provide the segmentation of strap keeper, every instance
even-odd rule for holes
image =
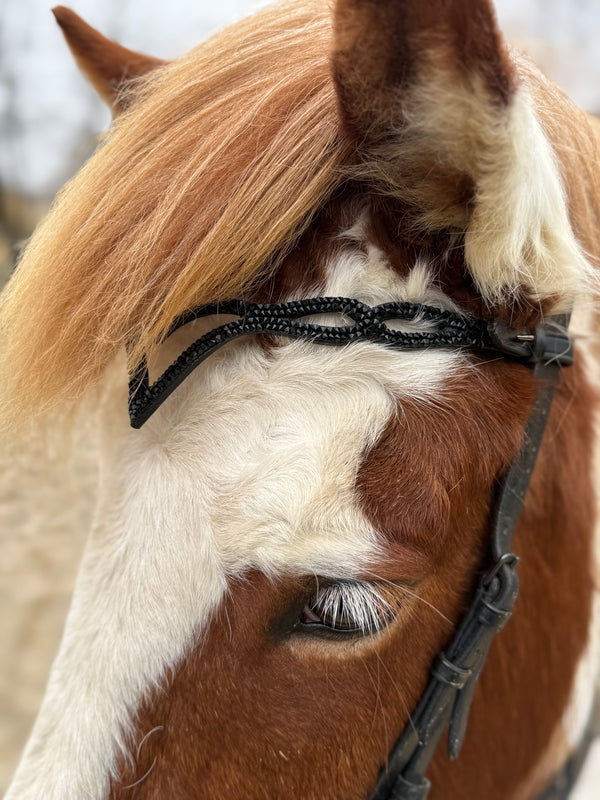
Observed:
[[[512,553],[509,552],[502,554],[491,570],[485,577],[482,584],[485,588],[489,588],[494,580],[503,568],[506,566],[514,570],[519,561],[519,557]]]
[[[552,330],[546,325],[541,325],[536,329],[535,336],[534,350],[532,360],[544,364],[555,363],[561,366],[572,366],[574,358],[573,344],[567,334],[557,330]]]
[[[470,669],[461,667],[451,662],[442,651],[438,657],[431,671],[433,677],[447,685],[460,690],[464,687],[474,672]]]
[[[512,610],[500,608],[487,601],[482,599],[482,607],[478,616],[481,623],[498,631],[502,629],[512,614]]]

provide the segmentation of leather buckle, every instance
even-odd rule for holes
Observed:
[[[504,354],[522,360],[529,360],[533,357],[537,334],[533,334],[529,332],[516,330],[500,320],[495,320],[492,322],[488,323],[488,333],[495,349]]]
[[[537,327],[534,332],[523,330],[515,330],[500,320],[495,320],[488,324],[488,333],[495,349],[508,356],[533,363],[556,363],[561,366],[571,366],[574,360],[573,343],[567,334],[558,329],[557,322],[551,327],[553,318],[549,317],[547,321]]]
[[[508,552],[503,554],[498,560],[490,572],[485,577],[482,582],[483,587],[487,589],[491,586],[492,583],[504,566],[509,566],[512,570],[516,567],[520,559],[513,553]]]
[[[464,687],[473,674],[473,670],[469,668],[463,668],[452,662],[446,656],[442,651],[438,657],[431,671],[431,673],[434,677],[447,685],[459,690]]]

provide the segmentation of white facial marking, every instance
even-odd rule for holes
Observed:
[[[564,713],[563,724],[571,751],[575,750],[581,742],[585,734],[592,714],[600,673],[600,599],[596,593],[590,627],[588,643],[577,669],[569,705]]]
[[[600,739],[596,739],[591,747],[576,785],[570,795],[570,800],[597,800],[600,783]]]
[[[354,482],[365,450],[375,442],[402,396],[431,403],[443,393],[443,386],[465,363],[460,353],[441,350],[399,353],[369,342],[341,348],[320,346],[301,341],[284,342],[268,353],[252,338],[228,344],[195,371],[141,430],[128,427],[124,364],[115,365],[113,379],[118,388],[109,392],[104,409],[105,424],[99,508],[79,575],[62,645],[55,663],[42,708],[7,800],[98,800],[105,797],[120,754],[125,754],[134,716],[146,692],[163,681],[169,669],[178,664],[209,622],[231,578],[253,568],[273,576],[288,572],[352,578],[379,552],[378,535],[364,516],[354,497]],[[429,285],[426,267],[419,264],[405,283],[397,278],[377,249],[369,245],[367,257],[351,249],[330,266],[330,281],[323,294],[354,297],[370,303],[409,300],[450,307],[449,301]],[[177,336],[168,346],[177,347]]]

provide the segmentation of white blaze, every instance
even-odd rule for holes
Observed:
[[[226,589],[228,578],[252,568],[274,575],[284,572],[352,577],[378,550],[378,536],[354,501],[354,481],[365,450],[375,442],[395,407],[396,398],[439,399],[444,382],[465,363],[459,353],[440,350],[401,353],[368,342],[335,349],[292,340],[267,353],[252,339],[227,345],[196,370],[141,430],[128,427],[124,364],[114,366],[115,389],[108,394],[103,414],[105,427],[99,508],[79,575],[61,649],[54,664],[42,708],[7,800],[99,800],[105,797],[136,712],[146,692],[163,680],[198,638]],[[426,268],[419,266],[405,284],[392,273],[379,251],[370,246],[367,257],[350,250],[330,267],[331,280],[323,294],[352,296],[371,303],[407,299],[440,305],[441,293],[428,287]],[[175,357],[175,337],[168,357]]]

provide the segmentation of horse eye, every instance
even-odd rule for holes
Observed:
[[[338,634],[353,634],[368,635],[376,633],[386,627],[395,618],[398,608],[391,601],[390,593],[383,590],[382,586],[376,583],[357,581],[341,581],[319,587],[303,608],[299,621],[299,627],[307,632],[328,632]]]

